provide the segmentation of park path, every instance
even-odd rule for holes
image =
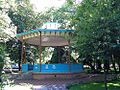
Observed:
[[[81,73],[81,76],[76,78],[67,79],[67,78],[62,79],[58,78],[54,78],[44,79],[37,80],[39,79],[18,79],[14,78],[10,80],[14,80],[14,82],[16,85],[23,84],[32,85],[33,89],[34,90],[66,90],[68,89],[64,86],[68,83],[70,83],[82,80],[83,81],[87,81],[89,78],[87,74],[83,74],[83,76]],[[23,90],[22,88],[21,90]]]
[[[86,74],[87,75],[83,74],[84,75],[80,74],[82,75],[78,78],[77,76],[77,78],[73,78],[69,79],[65,78],[64,79],[56,78],[43,79],[37,80],[39,79],[18,79],[14,78],[10,80],[14,80],[14,83],[17,85],[21,84],[25,84],[32,85],[33,89],[34,90],[67,90],[66,86],[64,86],[68,83],[77,82],[75,81],[83,80],[87,81],[88,79],[88,75]],[[21,90],[23,90],[22,88]]]
[[[33,89],[34,90],[67,90],[65,86],[67,83],[80,84],[88,83],[89,82],[104,81],[104,75],[102,74],[87,74],[85,75],[86,74],[82,75],[79,77],[68,79],[60,79],[58,78],[54,79],[56,78],[52,79],[54,78],[49,79],[51,78],[47,79],[39,79],[41,80],[35,79],[17,79],[13,78],[15,79],[11,79],[9,80],[14,80],[14,83],[17,85],[21,84],[32,85]],[[19,89],[22,90],[31,90],[29,89]],[[13,90],[17,90],[15,89],[10,89]],[[114,76],[113,74],[112,76]],[[5,90],[7,90],[6,88]],[[10,90],[9,88],[8,90]]]
[[[60,85],[57,84],[55,85],[43,85],[33,86],[34,90],[67,90],[65,86],[65,84],[58,84]]]
[[[45,79],[39,80],[33,79],[23,80],[15,79],[14,82],[16,84],[24,84],[22,83],[33,85],[33,89],[36,90],[67,90],[65,86],[66,83],[69,83],[78,80],[76,79],[77,80],[73,79],[75,80],[71,79]]]
[[[19,79],[15,79],[14,82],[16,84],[24,84],[22,83],[33,85],[33,90],[66,90],[68,89],[64,86],[68,83],[74,82],[81,79],[76,79],[78,78],[74,79],[76,78],[72,79],[40,79],[42,80],[32,79],[24,80],[20,79],[19,81]]]

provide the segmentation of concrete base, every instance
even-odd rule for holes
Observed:
[[[60,79],[70,79],[78,76],[83,72],[33,72],[32,76],[34,80],[35,79],[57,79],[55,78]]]

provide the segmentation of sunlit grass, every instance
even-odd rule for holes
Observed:
[[[68,90],[105,90],[104,83],[105,82],[101,83],[94,83],[86,84],[82,84],[75,86],[72,87]],[[108,90],[120,90],[120,81],[117,81],[108,83],[107,82]]]

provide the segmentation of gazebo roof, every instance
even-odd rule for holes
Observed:
[[[26,32],[18,34],[17,33],[17,38],[18,36],[20,40],[25,40],[26,43],[34,45],[40,45],[40,31],[41,33],[42,43],[41,41],[42,46],[64,46],[69,45],[67,40],[69,40],[71,38],[72,34],[74,31],[75,30],[62,30],[48,29],[37,29],[33,30]]]

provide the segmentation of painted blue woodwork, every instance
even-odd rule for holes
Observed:
[[[69,72],[69,64],[41,64],[41,72]],[[71,64],[70,66],[70,70],[71,72],[78,71],[83,71],[82,64]],[[39,72],[39,64],[35,65],[34,64],[33,71],[35,72]]]
[[[41,72],[69,72],[69,64],[41,64]],[[39,72],[40,68],[39,69],[40,65],[38,64],[30,65],[26,64],[22,64],[22,72],[25,72],[29,70],[33,70],[35,72]],[[78,71],[83,71],[82,64],[70,64],[70,70],[71,72]]]
[[[28,65],[28,70],[33,70],[33,65],[28,64],[30,65]]]
[[[71,72],[76,71],[83,71],[83,67],[82,64],[71,64],[70,69]]]
[[[22,72],[27,72],[28,70],[28,64],[22,64]]]
[[[26,32],[18,34],[16,35],[19,36],[24,35],[30,33],[38,31],[45,31],[58,32],[74,32],[74,30],[60,30],[48,29],[36,29],[34,30],[33,30]]]
[[[29,70],[33,70],[33,65],[26,64],[22,64],[22,72],[27,72]]]
[[[68,72],[69,70],[69,65],[67,64],[42,64],[41,68],[41,72]]]
[[[34,64],[33,69],[34,72],[39,72],[39,66],[41,65],[37,64]]]

